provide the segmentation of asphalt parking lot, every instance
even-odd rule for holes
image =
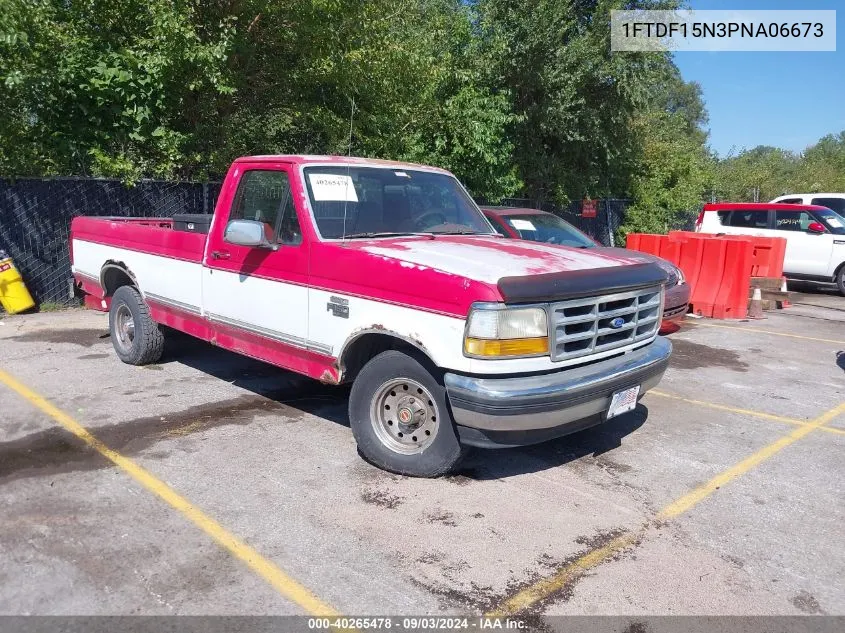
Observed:
[[[794,307],[752,322],[691,320],[671,337],[676,351],[662,384],[633,412],[597,428],[542,445],[516,450],[471,452],[458,474],[435,480],[410,479],[381,472],[359,458],[346,418],[346,393],[177,335],[170,338],[162,363],[144,368],[123,365],[112,352],[105,315],[81,310],[4,318],[0,329],[0,537],[0,614],[300,614],[331,609],[344,614],[501,613],[538,617],[555,614],[845,614],[845,489],[845,298],[803,287]]]

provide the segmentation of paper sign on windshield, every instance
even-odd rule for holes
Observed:
[[[843,225],[841,221],[839,219],[835,218],[826,218],[827,223],[831,226],[837,228],[841,228]]]
[[[310,173],[309,178],[314,201],[335,201],[358,202],[357,192],[350,176],[344,175]]]
[[[513,227],[518,230],[522,230],[535,231],[537,230],[535,226],[528,220],[516,219],[511,219],[511,223]]]

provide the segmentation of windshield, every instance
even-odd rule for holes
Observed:
[[[511,227],[518,232],[522,239],[574,247],[589,248],[595,247],[596,243],[567,222],[556,216],[548,214],[538,214],[534,215],[523,215],[503,216],[504,221]]]
[[[845,218],[834,212],[829,210],[818,210],[813,213],[821,220],[831,233],[838,235],[845,235]]]
[[[402,168],[382,168],[351,166],[315,166],[304,169],[306,187],[319,233],[324,239],[336,239],[344,237],[375,237],[386,235],[423,233],[460,234],[494,234],[488,222],[454,177],[445,174]]]

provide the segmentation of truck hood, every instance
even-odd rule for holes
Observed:
[[[593,251],[613,256],[631,263],[652,263],[658,265],[667,275],[667,288],[676,286],[679,280],[678,269],[674,264],[663,258],[647,253],[616,247],[598,247]]]
[[[418,237],[347,242],[347,244],[376,257],[400,261],[404,267],[435,270],[489,284],[497,284],[503,278],[524,277],[554,273],[569,272],[630,265],[633,261],[616,253],[606,253],[593,249],[581,249],[520,240],[509,240],[505,238],[477,236],[438,236],[433,239]]]

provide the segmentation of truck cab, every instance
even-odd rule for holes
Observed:
[[[247,157],[236,160],[229,169],[206,235],[200,222],[79,217],[71,225],[71,250],[75,283],[91,307],[109,311],[112,339],[120,359],[133,364],[155,363],[165,343],[159,325],[166,325],[228,349],[331,384],[352,382],[348,412],[353,433],[364,458],[389,471],[418,476],[437,476],[455,467],[466,445],[498,447],[522,445],[565,435],[629,411],[665,371],[672,345],[658,335],[667,274],[658,266],[586,249],[508,240],[498,235],[457,179],[447,171],[428,166],[358,158],[285,155]]]

